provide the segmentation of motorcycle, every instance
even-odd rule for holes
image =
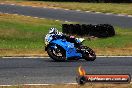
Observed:
[[[48,40],[50,40],[50,42],[46,43],[45,48],[45,52],[46,50],[49,56],[50,57],[54,60],[57,61],[61,61],[74,60],[85,59],[87,61],[94,61],[96,59],[96,55],[94,51],[90,48],[86,46],[85,46],[81,43],[85,40],[82,38],[71,38],[66,36],[58,35],[52,35],[54,36],[50,36],[49,35]],[[73,41],[74,39],[74,43]]]

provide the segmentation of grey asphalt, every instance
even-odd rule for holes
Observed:
[[[132,57],[113,57],[109,58],[103,57],[99,57],[93,62],[88,62],[84,60],[75,61],[61,62],[54,62],[52,59],[48,58],[36,58],[32,59],[26,58],[22,59],[18,58],[8,59],[10,58],[2,59],[1,57],[0,62],[0,85],[5,85],[28,84],[43,84],[50,83],[48,84],[57,83],[73,83],[77,81],[75,79],[77,75],[77,70],[80,65],[86,70],[87,74],[98,74],[96,73],[103,74],[130,74],[132,77]]]
[[[7,5],[3,4],[5,5],[0,5],[0,12],[5,13],[18,14],[30,16],[45,18],[49,18],[54,19],[68,21],[77,22],[91,24],[111,24],[115,26],[119,26],[125,28],[123,27],[128,28],[132,28],[132,17],[122,16],[110,15],[106,15],[102,13],[97,14],[95,13],[89,12],[79,11],[67,10],[59,9],[43,8],[34,7],[26,6],[11,5]]]

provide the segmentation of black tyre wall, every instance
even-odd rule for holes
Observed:
[[[114,27],[109,24],[99,24],[95,25],[89,24],[62,24],[62,32],[68,34],[72,35],[87,36],[93,36],[101,38],[107,37],[111,37],[115,35],[115,32]]]

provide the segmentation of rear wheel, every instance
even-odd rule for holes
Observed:
[[[96,58],[96,54],[95,53],[91,48],[87,47],[86,49],[85,47],[85,52],[83,54],[83,58],[87,61],[94,61]]]
[[[47,47],[47,52],[48,54],[53,60],[58,61],[65,61],[66,59],[66,53],[64,49],[60,46],[58,45],[52,44],[52,45]]]

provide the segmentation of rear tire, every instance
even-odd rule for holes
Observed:
[[[47,48],[47,52],[50,57],[55,61],[61,62],[59,61],[65,61],[66,59],[66,52],[65,51],[61,46],[57,45],[56,44],[57,48],[58,51],[60,51],[58,52],[62,54],[62,56],[58,56],[54,54],[55,49],[54,49],[49,46]]]

